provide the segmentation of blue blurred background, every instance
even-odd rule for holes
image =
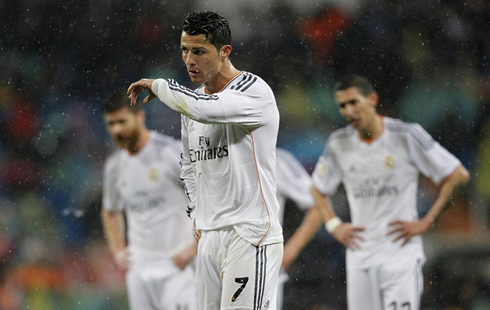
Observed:
[[[127,309],[123,273],[114,266],[105,245],[100,221],[101,175],[104,158],[115,149],[106,131],[101,112],[101,103],[110,91],[123,90],[139,78],[172,78],[192,88],[180,56],[179,42],[183,16],[194,10],[217,10],[229,20],[233,36],[232,61],[238,69],[253,72],[267,81],[274,91],[281,114],[281,124],[278,145],[294,153],[310,173],[331,131],[344,124],[333,101],[332,87],[336,80],[348,73],[358,73],[369,77],[380,95],[380,113],[420,124],[439,142],[458,157],[471,172],[472,180],[453,207],[446,212],[432,231],[424,236],[428,260],[425,266],[425,286],[422,309],[490,309],[490,247],[489,226],[490,204],[490,3],[485,0],[416,0],[410,1],[376,0],[327,0],[145,1],[123,0],[96,1],[78,0],[0,0],[0,45],[0,309]],[[290,279],[286,286],[284,309],[345,309],[344,250],[322,229],[315,238],[289,270]],[[180,138],[180,116],[156,101],[146,107],[148,127]],[[418,210],[423,215],[434,201],[437,187],[421,176]],[[289,237],[304,215],[290,202],[286,208],[285,238]],[[342,218],[349,219],[345,198],[342,188],[334,201]]]

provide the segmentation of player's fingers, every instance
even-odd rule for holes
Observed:
[[[346,242],[345,246],[349,249],[355,251],[355,250],[360,248],[358,244],[354,241],[352,240],[350,240]]]
[[[401,239],[406,237],[408,233],[407,232],[403,232],[399,234],[393,241],[394,242],[396,242]]]
[[[128,88],[127,93],[128,95],[132,93],[135,88],[136,88],[139,82],[135,82],[131,84]]]
[[[360,241],[365,241],[365,239],[361,236],[357,234],[354,234],[352,237],[353,240],[356,239]]]
[[[131,105],[134,106],[136,102],[138,93],[136,90],[132,90],[131,94],[130,95]]]
[[[390,221],[389,226],[399,225],[402,225],[403,223],[404,222],[400,220],[396,220],[391,222]]]
[[[353,229],[353,230],[357,232],[358,231],[364,231],[365,229],[365,227],[357,226],[351,228]]]
[[[387,233],[387,235],[391,235],[395,233],[404,231],[404,228],[400,226],[397,227],[392,229]]]
[[[408,235],[404,237],[404,242],[402,244],[403,247],[406,243],[409,243],[407,242],[411,239],[411,235],[409,233]]]
[[[351,242],[352,250],[356,250],[360,249],[360,245],[356,242],[354,240],[352,241]]]

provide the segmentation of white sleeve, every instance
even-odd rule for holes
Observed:
[[[304,210],[308,209],[314,205],[314,200],[311,191],[311,187],[312,183],[310,175],[308,173],[298,160],[290,153],[281,149],[277,149],[276,164],[277,166],[276,173],[277,191],[282,195],[295,202],[295,203],[300,209]]]
[[[115,185],[117,181],[117,164],[114,157],[110,157],[106,162],[104,166],[103,175],[102,205],[105,210],[112,211],[122,211],[124,208],[124,206],[121,199],[120,194],[117,190]]]
[[[263,83],[256,83],[246,92],[231,90],[227,90],[210,95],[199,93],[180,85],[173,80],[157,79],[152,82],[151,90],[160,100],[174,110],[192,119],[202,123],[223,124],[241,124],[247,126],[259,126],[267,122],[269,116],[265,107],[271,104],[275,104],[275,100],[269,88]]]
[[[438,143],[434,141],[430,135],[418,124],[412,124],[412,133],[409,137],[408,142],[409,153],[412,160],[420,172],[434,181],[434,183],[439,184],[443,179],[451,174],[461,163],[457,158]]]
[[[196,189],[196,184],[194,172],[193,172],[190,160],[189,147],[187,124],[189,120],[186,116],[181,116],[181,124],[182,144],[180,176],[184,183],[185,193],[187,197],[189,205],[187,207],[187,213],[190,218],[194,219],[195,210],[197,194]]]
[[[313,183],[320,192],[328,196],[332,196],[336,191],[342,179],[342,172],[339,165],[334,152],[333,149],[331,140],[329,139],[326,144],[325,148],[322,154],[319,158],[314,170],[312,174]]]
[[[184,185],[180,176],[180,170],[181,154],[182,144],[178,141],[173,142],[169,144],[161,151],[162,161],[167,163],[167,170],[171,179],[177,184]]]

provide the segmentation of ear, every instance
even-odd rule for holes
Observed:
[[[374,108],[375,107],[377,106],[379,99],[379,97],[377,93],[373,91],[372,93],[368,95],[369,100],[370,98],[371,104]]]
[[[233,48],[229,45],[225,45],[221,48],[220,53],[220,58],[223,62],[226,58],[228,58],[231,53],[232,49]]]

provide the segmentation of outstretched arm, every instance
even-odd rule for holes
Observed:
[[[128,270],[130,263],[129,252],[126,246],[125,237],[125,222],[124,218],[123,211],[110,211],[103,209],[102,212],[102,221],[107,242],[111,253],[117,265],[124,270]]]
[[[271,116],[268,109],[270,108],[275,109],[275,100],[271,90],[263,83],[250,83],[251,87],[246,88],[246,92],[237,90],[220,92],[211,95],[199,93],[180,85],[173,80],[159,79],[154,80],[150,79],[144,79],[131,84],[127,92],[131,100],[131,104],[135,104],[138,95],[141,91],[148,90],[149,94],[144,100],[145,104],[157,97],[170,108],[189,118],[202,123],[215,124],[239,124],[247,126],[260,126],[267,122]]]
[[[446,178],[439,192],[438,197],[427,214],[421,220],[414,222],[407,222],[399,220],[391,222],[390,224],[394,228],[387,234],[397,234],[397,236],[394,240],[404,239],[404,244],[406,244],[413,236],[425,233],[434,224],[437,219],[452,203],[458,191],[457,189],[466,184],[470,178],[469,172],[461,164],[451,175]]]
[[[284,248],[284,252],[282,265],[282,269],[286,271],[290,265],[298,256],[304,247],[309,243],[316,233],[321,224],[323,220],[321,213],[316,207],[312,207],[306,214],[301,224],[290,238],[286,244]]]
[[[366,228],[358,226],[354,226],[350,223],[343,223],[336,215],[329,198],[321,193],[316,187],[317,186],[313,185],[311,191],[312,189],[312,194],[315,200],[315,204],[319,209],[326,223],[325,225],[328,232],[332,234],[336,240],[337,240],[346,247],[353,250],[360,248],[358,241],[364,241],[364,238],[359,235],[359,231],[360,232]]]

